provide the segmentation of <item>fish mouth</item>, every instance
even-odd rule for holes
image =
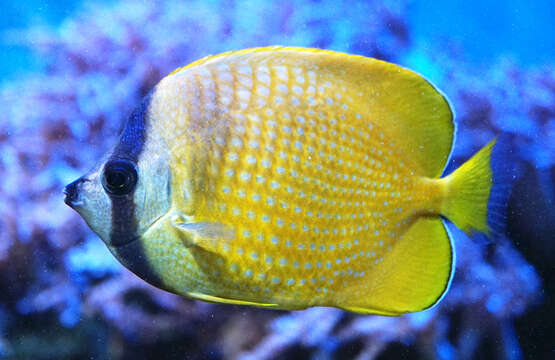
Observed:
[[[64,203],[72,208],[78,207],[83,205],[83,201],[81,200],[79,195],[80,191],[79,191],[82,183],[89,181],[88,179],[83,178],[79,178],[66,186],[63,191],[64,196]]]
[[[70,191],[69,191],[66,186],[63,191],[64,199],[64,203],[69,206],[72,207],[74,200],[75,202],[74,197]]]
[[[78,198],[79,197],[66,189],[63,190],[64,198],[64,203],[73,209],[84,206],[84,202]]]

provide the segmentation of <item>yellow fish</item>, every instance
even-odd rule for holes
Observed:
[[[66,203],[79,212],[122,264],[153,285],[181,295],[207,301],[285,309],[300,309],[313,306],[331,306],[361,313],[396,315],[423,310],[438,303],[449,287],[454,271],[454,248],[441,217],[447,218],[464,231],[488,233],[488,202],[492,185],[491,154],[494,140],[453,173],[441,178],[453,145],[455,125],[448,101],[435,87],[414,72],[384,61],[330,51],[287,47],[270,47],[230,52],[205,58],[179,69],[162,79],[132,114],[116,146],[90,172],[66,187]]]

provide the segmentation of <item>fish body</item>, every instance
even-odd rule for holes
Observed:
[[[300,309],[312,306],[333,306],[356,312],[394,315],[426,309],[437,303],[446,292],[454,272],[454,249],[441,217],[446,216],[464,231],[488,232],[487,207],[492,181],[489,160],[493,141],[452,175],[441,178],[451,151],[454,135],[453,114],[445,97],[427,81],[409,70],[379,60],[322,50],[272,47],[232,52],[199,60],[164,77],[129,119],[118,144],[92,171],[66,188],[66,202],[78,211],[124,265],[149,282],[174,293],[208,301],[286,309]]]

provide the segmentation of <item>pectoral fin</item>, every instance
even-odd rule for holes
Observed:
[[[235,238],[235,233],[233,228],[228,225],[216,222],[208,222],[204,221],[200,222],[187,222],[181,217],[176,217],[172,222],[175,227],[183,234],[182,238],[187,246],[197,246],[208,251],[214,251],[222,244],[228,243]]]

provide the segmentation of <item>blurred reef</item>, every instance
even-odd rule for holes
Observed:
[[[476,67],[465,62],[464,51],[448,40],[426,50],[414,49],[405,1],[374,2],[352,1],[347,5],[333,0],[293,2],[221,1],[120,1],[112,6],[87,4],[79,13],[56,28],[38,27],[6,33],[11,42],[27,46],[40,56],[45,71],[5,84],[0,90],[0,329],[0,358],[27,359],[183,359],[305,359],[368,358],[490,359],[549,358],[553,353],[553,320],[555,217],[555,69],[552,64],[527,70],[509,59],[498,59],[495,66]],[[294,312],[273,311],[196,302],[153,288],[119,265],[102,243],[62,201],[61,188],[89,168],[114,142],[129,113],[165,74],[200,57],[228,50],[275,44],[325,48],[388,60],[433,75],[435,84],[449,96],[457,112],[458,134],[451,169],[498,134],[507,139],[509,153],[517,174],[508,208],[506,233],[492,244],[471,240],[455,230],[458,269],[450,291],[437,308],[397,318],[353,315],[336,309],[318,308]]]

